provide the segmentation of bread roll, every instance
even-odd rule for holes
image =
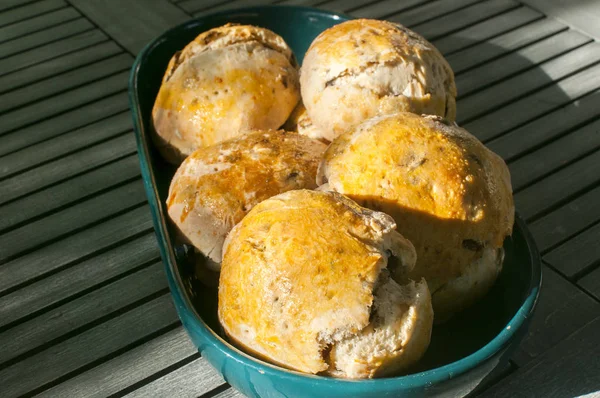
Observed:
[[[338,135],[354,127],[364,120],[376,116],[404,111],[442,116],[454,121],[456,112],[456,90],[453,73],[447,62],[436,48],[422,37],[400,25],[384,21],[358,19],[342,23],[324,31],[314,40],[305,56],[300,77],[302,98],[308,114],[325,139],[330,141]]]
[[[336,193],[296,190],[277,195],[256,205],[243,220],[233,228],[226,241],[219,285],[218,317],[227,335],[241,348],[272,363],[307,373],[323,373],[338,377],[369,378],[402,371],[421,357],[429,345],[433,317],[429,292],[425,281],[415,282],[400,278],[400,284],[389,278],[388,265],[396,269],[396,275],[406,274],[415,265],[414,247],[396,231],[394,222],[388,215],[362,208],[347,198]]]
[[[167,204],[168,214],[183,235],[210,260],[208,265],[214,270],[219,270],[222,254],[222,246],[226,235],[235,224],[239,222],[252,207],[263,200],[285,191],[303,188],[314,188],[317,166],[326,147],[323,143],[295,133],[281,131],[258,131],[208,147],[199,148],[183,162],[172,179]]]
[[[328,149],[320,166],[317,178],[319,184],[327,183],[326,188],[346,195],[364,206],[392,215],[398,225],[398,230],[415,245],[417,256],[417,265],[411,274],[412,278],[425,278],[431,291],[436,322],[442,322],[469,305],[487,292],[501,270],[504,238],[511,234],[514,218],[514,207],[509,172],[505,162],[465,130],[438,117],[432,116],[422,117],[408,112],[373,118],[334,140]]]
[[[162,155],[170,162],[178,164],[197,148],[211,145],[237,136],[248,131],[258,129],[277,129],[284,123],[300,98],[297,64],[291,50],[282,38],[269,30],[252,26],[229,24],[203,33],[182,50],[174,55],[167,68],[153,108],[153,119],[155,131],[154,141]]]
[[[283,127],[286,131],[294,131],[314,139],[318,139],[327,144],[331,142],[323,138],[323,134],[321,132],[312,122],[306,111],[304,104],[300,101],[287,120]]]

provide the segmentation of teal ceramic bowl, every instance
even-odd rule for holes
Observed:
[[[494,377],[493,369],[500,369],[524,335],[536,303],[541,282],[541,262],[534,243],[523,221],[517,216],[513,236],[505,241],[506,258],[503,272],[489,294],[476,305],[447,323],[434,329],[430,347],[425,356],[409,375],[382,379],[351,381],[303,374],[278,367],[253,358],[229,344],[222,334],[216,316],[216,290],[201,285],[194,277],[194,261],[188,256],[189,250],[175,243],[175,235],[168,220],[165,205],[169,183],[175,169],[163,161],[152,146],[150,136],[152,106],[169,59],[202,31],[231,22],[247,23],[268,28],[281,35],[293,49],[299,61],[315,37],[326,28],[349,19],[343,15],[307,8],[291,7],[255,7],[220,13],[190,21],[167,32],[149,44],[137,57],[131,72],[129,93],[142,173],[156,232],[172,295],[180,318],[190,337],[201,353],[223,376],[226,381],[249,397],[312,397],[465,396]]]

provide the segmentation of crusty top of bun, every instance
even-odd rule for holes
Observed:
[[[168,161],[177,164],[197,148],[211,145],[255,129],[277,129],[283,124],[300,98],[297,64],[290,49],[281,37],[266,29],[243,25],[227,25],[203,33],[172,58],[167,68],[153,108],[154,138],[157,148]]]
[[[198,149],[183,162],[172,179],[167,202],[169,216],[191,243],[216,263],[220,263],[223,240],[231,228],[242,219],[253,206],[265,199],[288,190],[316,187],[315,177],[318,164],[326,147],[323,143],[298,134],[280,131],[257,131],[208,147]]]
[[[314,40],[305,56],[301,73],[301,88],[303,101],[312,120],[322,131],[328,141],[370,117],[402,111],[439,115],[454,121],[456,110],[456,90],[453,73],[448,63],[437,49],[421,36],[400,25],[385,21],[358,19],[342,23],[324,31]]]
[[[388,255],[392,253],[399,259],[399,266],[408,272],[416,260],[413,246],[394,230],[395,224],[391,217],[361,207],[338,193],[298,190],[284,193],[266,200],[255,206],[241,222],[233,228],[226,241],[219,286],[219,319],[228,336],[255,355],[289,368],[311,373],[316,373],[328,369],[324,351],[330,344],[357,333],[368,325],[373,297],[373,289],[381,270],[387,266]]]
[[[360,203],[392,215],[400,227],[399,231],[412,241],[417,249],[419,264],[427,264],[427,270],[417,266],[414,277],[426,276],[433,293],[436,287],[436,277],[443,281],[460,276],[463,270],[482,256],[483,248],[498,248],[502,246],[504,238],[511,233],[514,219],[514,208],[509,171],[503,160],[465,130],[438,117],[414,115],[408,112],[370,119],[355,129],[337,138],[326,151],[317,176],[318,184],[328,182],[329,189],[346,194]]]

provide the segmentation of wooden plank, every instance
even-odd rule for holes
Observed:
[[[598,268],[593,271],[587,275],[582,278],[578,283],[579,285],[595,297],[596,299],[600,301],[600,268]]]
[[[213,7],[226,2],[226,0],[185,0],[177,3],[177,5],[190,14]]]
[[[161,261],[132,273],[126,274],[125,276],[73,300],[65,303],[1,333],[0,339],[3,349],[0,353],[0,363],[6,362],[49,343],[54,342],[61,337],[120,310],[161,291],[166,291],[167,285]],[[93,272],[94,276],[101,276],[100,280],[91,279],[91,275],[85,279],[89,281],[93,281],[97,284],[107,279],[102,273]],[[43,295],[53,301],[47,304],[58,301],[54,295],[47,293]],[[52,282],[43,280],[44,287],[53,287]],[[27,316],[30,312],[23,311],[20,316]],[[20,301],[15,307],[23,307]],[[71,288],[70,283],[64,287]],[[5,301],[6,296],[0,300]]]
[[[229,387],[229,388],[225,390],[220,392],[212,397],[213,398],[242,398],[246,397],[242,393],[231,387]]]
[[[55,115],[106,96],[123,90],[127,87],[129,71],[124,71],[116,74],[70,90],[60,94],[20,108],[11,112],[0,115],[0,123],[3,127],[4,132],[8,132],[34,123],[38,121]]]
[[[123,394],[123,390],[150,377],[168,367],[175,366],[183,360],[199,355],[190,341],[182,327],[178,327],[155,338],[148,342],[87,371],[73,378],[67,380],[40,394],[39,397],[83,397],[87,398],[100,397],[115,394]],[[202,380],[200,384],[193,386],[197,391],[202,384],[209,387],[223,382],[219,374],[207,364],[205,360],[199,358],[182,367],[186,368],[192,363]],[[165,391],[160,383],[147,396],[169,396],[181,398],[190,394],[193,389],[182,380],[180,384],[170,384],[171,389]],[[180,372],[178,368],[165,376],[173,375],[175,378]],[[156,385],[153,381],[148,385]],[[147,390],[145,385],[142,389]]]
[[[488,147],[501,156],[507,161],[511,161],[525,153],[538,147],[547,141],[557,138],[571,130],[587,123],[591,120],[598,116],[599,110],[597,105],[600,100],[600,91],[596,91],[558,109],[551,113],[524,125],[502,136],[487,143]]]
[[[14,55],[0,60],[0,75],[4,75],[56,57],[76,51],[102,42],[108,39],[104,33],[97,29],[89,31],[58,41],[49,44],[45,46]]]
[[[220,4],[210,8],[204,8],[198,12],[194,13],[194,17],[211,14],[217,12],[244,7],[256,6],[270,4],[273,0],[233,0]]]
[[[145,192],[141,180],[135,180],[124,185],[96,196],[55,213],[0,235],[0,247],[4,247],[0,255],[0,263],[19,254],[40,246],[47,242],[65,236],[72,235],[74,231],[105,219],[146,202]],[[0,318],[0,326],[7,320]]]
[[[0,204],[5,203],[73,176],[133,153],[136,152],[135,139],[132,133],[127,133],[117,137],[56,160],[7,179],[2,182],[3,191],[0,196]]]
[[[78,69],[38,82],[2,95],[0,95],[0,113],[10,109],[28,104],[37,100],[57,94],[63,91],[71,89],[86,83],[112,75],[130,68],[133,60],[129,54],[123,53],[118,55]]]
[[[177,369],[126,395],[129,398],[142,398],[150,396],[159,396],[196,397],[200,396],[226,383],[218,372],[203,358],[198,358],[193,361]]]
[[[7,398],[19,396],[28,393],[33,394],[55,380],[86,366],[108,357],[113,353],[141,343],[160,331],[174,326],[178,321],[170,295],[166,294],[123,314],[57,344],[41,352],[0,371],[0,378],[3,382],[3,396]],[[24,378],[24,373],[29,376]]]
[[[503,56],[460,75],[456,76],[456,82],[460,97],[464,97],[476,91],[488,86],[517,73],[534,67],[539,64],[584,44],[590,42],[590,39],[576,32],[571,30],[565,31]]]
[[[4,155],[52,138],[110,116],[122,112],[128,108],[128,103],[127,96],[121,92],[73,110],[5,135],[1,137],[2,143],[0,146],[0,156]]]
[[[528,96],[515,101],[508,105],[464,125],[465,128],[484,142],[495,138],[536,118],[552,111],[586,94],[596,90],[600,85],[600,65],[596,65],[553,84]]]
[[[581,191],[597,183],[600,179],[600,173],[598,173],[598,166],[600,163],[600,150],[593,153],[570,165],[519,192],[515,196],[515,206],[522,216],[528,219],[536,217],[554,207],[560,205]]]
[[[24,21],[13,24],[0,28],[0,41],[5,41],[24,36],[31,33],[40,31],[44,29],[49,28],[62,23],[82,17],[74,8],[64,8],[52,12],[28,19]]]
[[[4,11],[13,8],[25,5],[26,4],[31,3],[38,0],[3,0],[0,4],[0,11]]]
[[[512,358],[519,367],[523,366],[532,358],[536,357],[562,341],[590,321],[600,315],[600,304],[551,269],[544,265],[543,270],[543,285],[537,307],[526,335],[519,347],[519,352]]]
[[[594,224],[600,219],[600,191],[600,187],[596,187],[538,220],[530,224],[530,229],[535,238],[537,244],[540,251],[544,252]]]
[[[139,162],[136,153],[126,157],[65,181],[29,195],[0,207],[0,231],[15,227],[28,221],[91,196],[125,182],[140,177]]]
[[[339,12],[348,12],[354,9],[366,6],[374,0],[329,0],[323,3],[319,3],[318,8],[322,9]]]
[[[68,6],[66,2],[62,0],[42,0],[31,4],[27,4],[21,7],[19,7],[0,13],[0,26],[2,26],[14,23],[57,9]]]
[[[509,164],[511,174],[513,190],[518,191],[527,185],[559,169],[569,163],[600,148],[600,119],[572,132],[531,153]]]
[[[53,59],[0,77],[0,92],[4,92],[28,85],[40,80],[95,62],[122,52],[122,51],[114,42],[105,42],[100,44]]]
[[[600,259],[600,245],[597,244],[600,242],[600,223],[586,230],[549,252],[544,256],[544,260],[569,278],[574,279],[583,272],[585,272],[594,267]]]
[[[454,12],[459,9],[481,1],[482,0],[440,0],[438,1],[428,2],[418,7],[389,16],[386,19],[391,21],[400,23],[406,26],[411,26]]]
[[[391,0],[383,0],[375,3],[364,6],[352,11],[352,15],[362,18],[384,18],[398,13],[411,7],[427,2],[429,0],[407,0],[403,1]]]
[[[111,117],[59,136],[54,139],[45,141],[39,144],[28,147],[20,151],[15,152],[0,158],[0,179],[4,178],[46,162],[76,151],[126,132],[131,129],[131,116],[128,112],[124,112]],[[2,222],[0,219],[0,231]]]
[[[93,29],[94,27],[90,22],[83,18],[74,20],[30,34],[23,37],[11,40],[0,44],[0,56],[5,57],[38,47],[46,44],[55,41],[80,33]]]
[[[0,293],[15,289],[33,278],[38,278],[82,261],[99,252],[105,250],[137,235],[151,230],[152,224],[148,206],[143,206],[133,210],[87,229],[79,232],[71,237],[63,239],[26,254],[0,266]]]
[[[71,4],[77,8],[84,15],[95,23],[115,40],[133,54],[137,54],[147,43],[168,29],[189,19],[189,16],[178,7],[166,1],[154,1],[150,8],[146,0],[131,0],[126,2],[118,0],[71,0]],[[128,18],[122,18],[125,14]]]
[[[485,392],[481,396],[486,398],[519,396],[524,397],[574,397],[586,394],[595,394],[600,384],[600,346],[598,342],[598,335],[600,331],[600,317],[598,317],[564,340],[557,346],[526,366],[519,369],[501,382]]]
[[[458,124],[464,124],[513,101],[518,98],[535,91],[600,61],[600,43],[592,42],[534,67],[513,77],[506,79],[480,91],[475,92],[466,97],[459,97],[459,103],[460,111],[458,119]]]
[[[452,67],[457,77],[461,76],[467,69],[477,66],[530,44],[536,41],[553,35],[559,32],[567,29],[567,27],[552,19],[544,19],[532,23],[483,42],[454,53],[450,54],[446,58]]]
[[[465,47],[472,46],[478,43],[483,42],[490,38],[514,29],[536,20],[543,18],[542,14],[525,7],[517,8],[466,28],[455,33],[440,38],[433,43],[443,54],[449,54],[460,50]]]

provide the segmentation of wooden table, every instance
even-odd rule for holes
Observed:
[[[153,1],[81,0],[0,0],[0,397],[33,396],[200,396],[213,397],[238,396],[200,356],[179,324],[166,284],[139,171],[126,94],[128,71],[135,55],[143,45],[169,27],[196,16],[216,10],[269,2],[265,0],[232,1],[214,0]],[[512,174],[517,209],[526,218],[544,257],[544,288],[531,330],[507,369],[482,395],[497,397],[523,396],[564,397],[592,394],[600,387],[600,43],[559,21],[514,0],[331,0],[327,1],[287,0],[278,3],[312,5],[358,16],[399,21],[426,36],[445,54],[455,71],[459,92],[459,122],[507,160]]]

